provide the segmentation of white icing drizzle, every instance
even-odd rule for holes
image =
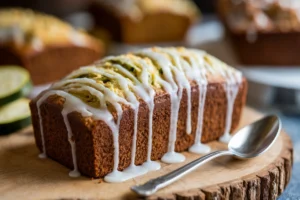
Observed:
[[[72,136],[73,136],[69,121],[67,117],[67,116],[69,113],[64,109],[62,112],[62,117],[63,115],[64,122],[66,126],[68,134],[68,140],[71,146],[72,159],[74,168],[69,174],[69,176],[74,177],[79,177],[80,175],[79,171],[78,170],[77,162],[76,149],[75,141],[73,141]]]
[[[175,152],[175,147],[178,115],[182,96],[183,88],[182,86],[184,85],[186,80],[185,75],[172,64],[167,55],[163,55],[163,53],[159,53],[150,49],[146,49],[140,51],[135,54],[143,56],[150,58],[162,71],[163,75],[166,81],[161,83],[165,89],[170,95],[171,102],[170,119],[170,125],[169,136],[168,151],[162,158],[161,160],[166,163],[175,163],[182,162],[186,159],[182,154]],[[166,49],[155,48],[155,50],[167,53]],[[173,74],[174,74],[176,81],[173,78]]]
[[[155,92],[154,90],[149,83],[149,78],[147,70],[151,70],[151,66],[147,65],[144,60],[140,59],[136,59],[135,62],[140,66],[141,66],[142,71],[139,76],[139,79],[142,83],[143,84],[133,88],[139,95],[144,101],[147,105],[149,110],[149,121],[148,142],[147,161],[142,165],[149,171],[151,171],[160,169],[160,164],[157,162],[151,160],[152,144],[152,126],[153,118],[154,102]],[[140,82],[135,78],[137,77],[134,76],[126,70],[120,65],[113,65],[114,67],[122,73],[129,77],[136,82]],[[126,63],[130,65],[134,65],[131,60],[125,57],[118,57],[118,61],[121,62]],[[104,63],[108,60],[113,58],[114,57],[110,57],[106,59],[102,59],[104,60],[99,63]],[[134,146],[132,153],[132,155],[133,156],[135,156],[135,148]],[[134,161],[133,157],[132,158],[132,164]],[[148,90],[148,94],[144,93]],[[136,127],[137,120],[136,119],[135,126]],[[132,141],[136,143],[136,140]],[[137,118],[137,115],[134,117]]]
[[[228,143],[230,140],[232,136],[231,137],[230,132],[232,120],[233,109],[236,97],[238,93],[240,85],[242,81],[242,75],[240,72],[229,70],[225,70],[224,69],[223,74],[224,79],[225,77],[226,83],[223,84],[223,87],[226,93],[227,101],[227,108],[225,126],[223,137],[222,135],[219,140],[220,141],[224,143]]]
[[[45,94],[43,94],[43,95],[37,102],[37,108],[39,119],[39,124],[41,136],[42,150],[43,151],[39,154],[39,158],[45,158],[47,157],[46,150],[45,140],[44,133],[42,118],[41,111],[41,105],[49,96]]]
[[[121,105],[117,102],[121,102],[128,105],[126,101],[118,96],[114,93],[95,81],[90,79],[84,78],[80,79],[68,79],[61,82],[53,85],[53,88],[62,86],[65,84],[76,82],[79,83],[91,84],[94,87],[99,90],[103,90],[104,95],[98,99],[103,99],[107,101],[110,101],[114,107],[116,109],[118,118],[117,119],[117,123],[115,123],[113,117],[109,111],[107,110],[106,105],[105,103],[101,103],[101,107],[105,107],[101,110],[103,110],[107,111],[103,114],[101,116],[100,114],[98,119],[103,120],[110,128],[112,132],[114,143],[114,163],[113,172],[107,176],[114,178],[119,176],[122,177],[120,175],[115,172],[118,172],[119,156],[119,128],[121,117],[123,113]],[[86,72],[90,72],[91,71],[86,70],[85,72],[86,68],[81,68],[80,70],[76,71],[70,75],[79,75],[82,73]],[[95,95],[95,94],[92,89],[93,88],[86,88],[84,89],[90,92],[90,93]],[[96,70],[98,69],[93,68]]]
[[[206,153],[210,151],[209,147],[201,143],[201,139],[203,126],[203,116],[208,82],[207,75],[217,73],[221,74],[226,80],[224,87],[226,91],[228,106],[226,121],[225,134],[230,131],[233,105],[239,87],[235,84],[241,82],[241,74],[214,58],[207,55],[205,52],[197,50],[189,50],[182,48],[154,48],[141,50],[130,54],[113,57],[108,57],[98,62],[93,66],[82,67],[55,84],[41,95],[37,101],[42,147],[42,152],[39,156],[43,158],[47,156],[43,124],[41,113],[41,105],[49,96],[56,95],[63,97],[65,100],[63,107],[62,114],[64,122],[68,135],[68,140],[70,144],[74,169],[68,175],[75,177],[80,175],[77,164],[76,147],[70,123],[68,119],[68,114],[75,111],[80,113],[84,117],[92,117],[97,120],[100,120],[106,123],[112,132],[114,152],[113,157],[114,164],[112,172],[106,176],[104,180],[108,182],[122,182],[135,177],[160,168],[160,163],[151,160],[153,132],[152,132],[154,105],[154,100],[156,93],[156,87],[160,87],[170,95],[171,109],[168,149],[167,153],[162,157],[162,162],[173,163],[181,162],[186,159],[182,154],[175,152],[175,145],[177,134],[177,128],[178,114],[184,89],[187,93],[187,108],[186,133],[190,134],[192,129],[191,122],[191,110],[192,106],[191,93],[192,83],[198,85],[199,92],[197,125],[194,144],[189,150],[195,153]],[[131,152],[131,161],[129,167],[122,171],[118,171],[119,161],[119,129],[123,113],[123,106],[128,106],[132,109],[134,114],[133,125],[133,132]],[[139,109],[141,104],[141,100],[146,103],[149,111],[149,120],[147,158],[146,162],[139,166],[135,165],[136,152],[137,146]],[[80,94],[83,92],[87,92],[99,101],[99,107],[93,107],[74,94]],[[113,106],[117,115],[116,120],[107,107],[108,103]],[[208,59],[217,65],[212,65],[203,58]],[[107,85],[104,80],[108,81]]]
[[[181,101],[183,89],[186,89],[187,93],[187,114],[186,127],[186,131],[189,135],[191,132],[191,86],[186,74],[184,73],[183,68],[184,67],[182,61],[183,63],[182,59],[176,50],[172,49],[162,48],[157,48],[159,52],[166,54],[170,57],[173,62],[173,65],[179,69],[179,71],[176,70],[175,77],[177,84],[181,84],[183,85],[178,85],[179,91],[179,98],[180,98],[179,102]]]
[[[31,40],[31,46],[32,46],[34,50],[39,51],[41,51],[44,47],[44,45],[42,41],[37,37],[33,37]]]
[[[197,51],[199,52],[191,52],[192,56],[188,57],[190,62],[193,69],[193,74],[192,72],[191,80],[193,80],[197,82],[199,92],[198,103],[198,108],[197,125],[194,143],[189,149],[190,152],[200,154],[204,154],[210,152],[210,148],[208,145],[202,144],[201,140],[203,127],[203,119],[206,96],[208,82],[206,76],[207,72],[206,67],[208,66],[204,64],[203,56],[204,52]]]
[[[41,102],[42,102],[50,96],[53,95],[58,95],[65,98],[64,109],[63,107],[62,114],[65,123],[68,134],[68,140],[70,144],[73,162],[74,170],[69,173],[69,175],[73,177],[77,177],[80,176],[77,165],[76,151],[75,140],[74,142],[72,138],[73,136],[72,132],[67,116],[68,114],[74,111],[79,111],[84,117],[91,116],[96,113],[93,112],[93,114],[86,109],[88,108],[91,110],[96,110],[90,108],[86,105],[83,104],[78,98],[74,97],[67,93],[63,91],[55,90],[49,90],[44,94],[42,98],[40,98],[37,104],[38,106],[38,112],[40,121],[41,131],[41,136],[42,140],[43,150],[42,154],[39,155],[40,158],[45,158],[46,156],[46,150],[45,146],[44,135],[42,125],[42,121],[40,108]]]
[[[72,29],[69,32],[69,38],[71,42],[75,45],[85,47],[83,46],[87,46],[88,43],[87,38],[85,35],[80,32],[76,31],[78,30]]]
[[[128,97],[129,101],[133,103],[131,106],[134,111],[134,132],[132,144],[131,162],[130,166],[121,173],[117,173],[117,168],[114,168],[114,171],[105,178],[107,181],[114,182],[118,182],[122,176],[122,181],[134,177],[136,174],[141,175],[151,170],[155,170],[160,168],[160,164],[153,162],[149,159],[146,165],[142,166],[137,166],[134,164],[136,152],[137,130],[138,113],[139,103],[134,94],[129,90],[128,81],[122,76],[116,73],[111,71],[112,74],[107,73],[104,69],[95,68],[91,67],[80,68],[81,75],[83,73],[93,72],[100,73],[112,79],[116,79],[121,87],[123,91],[125,91],[127,97]],[[132,89],[146,102],[151,102],[151,96],[147,96],[146,92],[141,85],[136,85],[138,86],[131,85]],[[118,69],[124,73],[126,73],[123,68],[119,65],[114,64],[113,66]],[[129,73],[127,75],[134,79],[137,83],[139,81]],[[77,71],[76,74],[73,73],[69,76],[80,75]],[[114,155],[115,160],[119,158],[118,154]],[[152,103],[154,96],[152,91],[152,93]],[[140,76],[145,76],[143,72]],[[152,122],[152,116],[151,118],[151,124]],[[150,87],[147,88],[150,89]],[[152,111],[153,113],[153,108]]]

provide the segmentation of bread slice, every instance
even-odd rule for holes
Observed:
[[[53,85],[52,89],[44,92],[30,103],[34,132],[36,143],[41,152],[69,168],[78,169],[82,174],[92,177],[102,177],[115,170],[125,170],[128,166],[144,164],[147,160],[150,152],[150,161],[160,159],[172,150],[172,142],[170,138],[175,136],[174,148],[176,152],[188,150],[193,144],[200,142],[195,140],[199,120],[198,116],[203,112],[203,118],[199,122],[203,124],[201,142],[206,143],[220,138],[228,128],[232,131],[237,127],[246,98],[247,88],[246,79],[241,77],[239,72],[204,52],[197,50],[189,50],[182,48],[156,48],[139,50],[133,53],[114,57],[109,57],[92,66],[77,70],[61,81]],[[123,98],[124,92],[119,85],[112,80],[102,76],[95,76],[95,71],[100,70],[107,72],[113,69],[117,72],[122,73],[111,66],[120,67],[136,77],[143,74],[138,70],[147,68],[151,87],[156,92],[153,97],[154,105],[152,126],[149,126],[150,121],[149,115],[150,109],[149,104],[139,97],[138,108],[137,129],[135,133],[135,109],[122,103],[123,113],[120,119],[118,142],[119,151],[116,161],[115,140],[113,130],[109,124],[118,122],[117,109],[112,106],[116,100],[110,99],[105,101],[109,106],[104,106],[112,115],[113,119],[109,119],[108,115],[104,114],[103,120],[95,119],[99,116],[93,108],[99,108],[100,103],[96,97],[86,93],[84,86],[91,86],[91,82],[86,81],[91,79],[100,81],[93,88],[100,85],[104,86],[114,93]],[[180,69],[176,64],[175,58],[179,58],[181,63],[198,59],[196,66],[200,69],[208,69],[204,74],[192,74],[188,75],[186,70],[185,76],[193,76],[194,80],[189,79],[190,89],[186,86],[182,91],[182,98],[177,100],[179,104],[178,119],[175,125],[175,135],[170,134],[172,125],[171,120],[172,112],[175,113],[171,94],[158,84],[160,78],[167,80],[168,69]],[[70,104],[70,100],[84,102],[89,105],[88,110],[95,114],[91,115],[81,109],[81,103]],[[203,95],[205,88],[207,92],[204,99],[200,102],[204,106],[199,109],[199,95]],[[231,98],[228,91],[234,92],[229,88],[236,88],[236,98]],[[228,82],[229,74],[233,75],[238,81]],[[174,75],[168,80],[170,84],[177,73],[173,71]],[[178,90],[175,95],[178,96],[181,86],[177,81]],[[156,64],[165,57],[165,63]],[[191,123],[191,131],[187,130],[189,122]],[[149,139],[152,139],[151,147],[149,152]],[[136,63],[148,63],[142,67]],[[164,69],[163,73],[161,64],[167,64]],[[232,115],[228,115],[230,106],[232,110]],[[166,66],[173,62],[174,66]],[[83,90],[78,90],[81,85]],[[113,165],[118,161],[118,166]],[[69,125],[65,123],[67,118]],[[187,121],[189,114],[191,118]],[[123,103],[128,104],[129,100]],[[78,84],[82,80],[82,85]],[[204,87],[199,87],[198,83]],[[95,91],[91,90],[95,96]],[[152,132],[148,129],[152,127]],[[200,80],[197,84],[196,79]],[[69,98],[70,93],[73,97]],[[155,60],[153,55],[157,56]],[[207,83],[201,81],[207,80]],[[143,86],[147,85],[146,81]]]
[[[69,25],[53,17],[29,10],[21,9],[4,9],[0,11],[0,27],[1,31],[0,42],[0,65],[19,65],[28,69],[35,84],[42,84],[52,82],[61,78],[80,66],[87,65],[92,63],[103,55],[104,51],[102,43],[81,31],[75,29]]]

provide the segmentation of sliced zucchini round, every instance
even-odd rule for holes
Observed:
[[[27,96],[31,90],[32,88],[29,72],[25,69],[21,67],[15,66],[0,66],[0,106],[6,104],[15,100],[21,97]]]
[[[2,134],[6,134],[14,132],[27,126],[31,124],[31,116],[30,112],[29,105],[30,100],[25,98],[21,98],[5,105],[0,107],[0,135]]]

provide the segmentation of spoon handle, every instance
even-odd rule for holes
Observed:
[[[167,174],[157,178],[151,180],[147,182],[142,185],[137,186],[133,186],[131,189],[141,195],[147,196],[152,194],[156,192],[158,190],[164,187],[169,185],[182,177],[187,174],[193,171],[203,164],[215,158],[222,156],[228,155],[232,155],[233,154],[229,151],[215,151],[201,157],[177,169]]]

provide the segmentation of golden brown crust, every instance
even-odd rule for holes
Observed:
[[[78,112],[72,112],[68,116],[76,145],[77,162],[80,171],[84,174],[91,177],[102,177],[112,171],[113,165],[113,140],[111,132],[107,125],[102,121],[96,121],[90,118],[82,118]],[[62,118],[61,111],[63,107],[64,99],[58,96],[50,96],[41,107],[41,111],[43,123],[46,148],[47,155],[62,164],[70,168],[73,168],[71,150],[67,137],[67,132]],[[223,133],[225,125],[225,119],[227,104],[226,95],[222,83],[209,83],[206,100],[204,115],[204,122],[202,142],[207,142],[218,139]],[[153,121],[153,148],[151,157],[153,161],[160,159],[167,150],[170,120],[170,100],[168,94],[163,94],[155,97],[155,105]],[[192,88],[192,134],[188,135],[185,131],[187,99],[186,91],[184,91],[179,114],[177,132],[176,151],[183,151],[193,144],[197,120],[197,112],[193,111],[198,109],[198,87],[194,85]],[[119,140],[120,146],[119,171],[130,165],[131,151],[131,146],[133,134],[133,112],[130,108],[124,111],[120,126],[120,133]],[[139,165],[146,161],[148,136],[148,109],[145,103],[142,102],[139,109],[138,129],[136,158],[135,163]],[[231,130],[233,130],[237,127],[246,98],[247,88],[247,82],[244,78],[234,105]],[[36,101],[34,100],[30,104],[35,137],[37,146],[41,150],[42,147]]]

